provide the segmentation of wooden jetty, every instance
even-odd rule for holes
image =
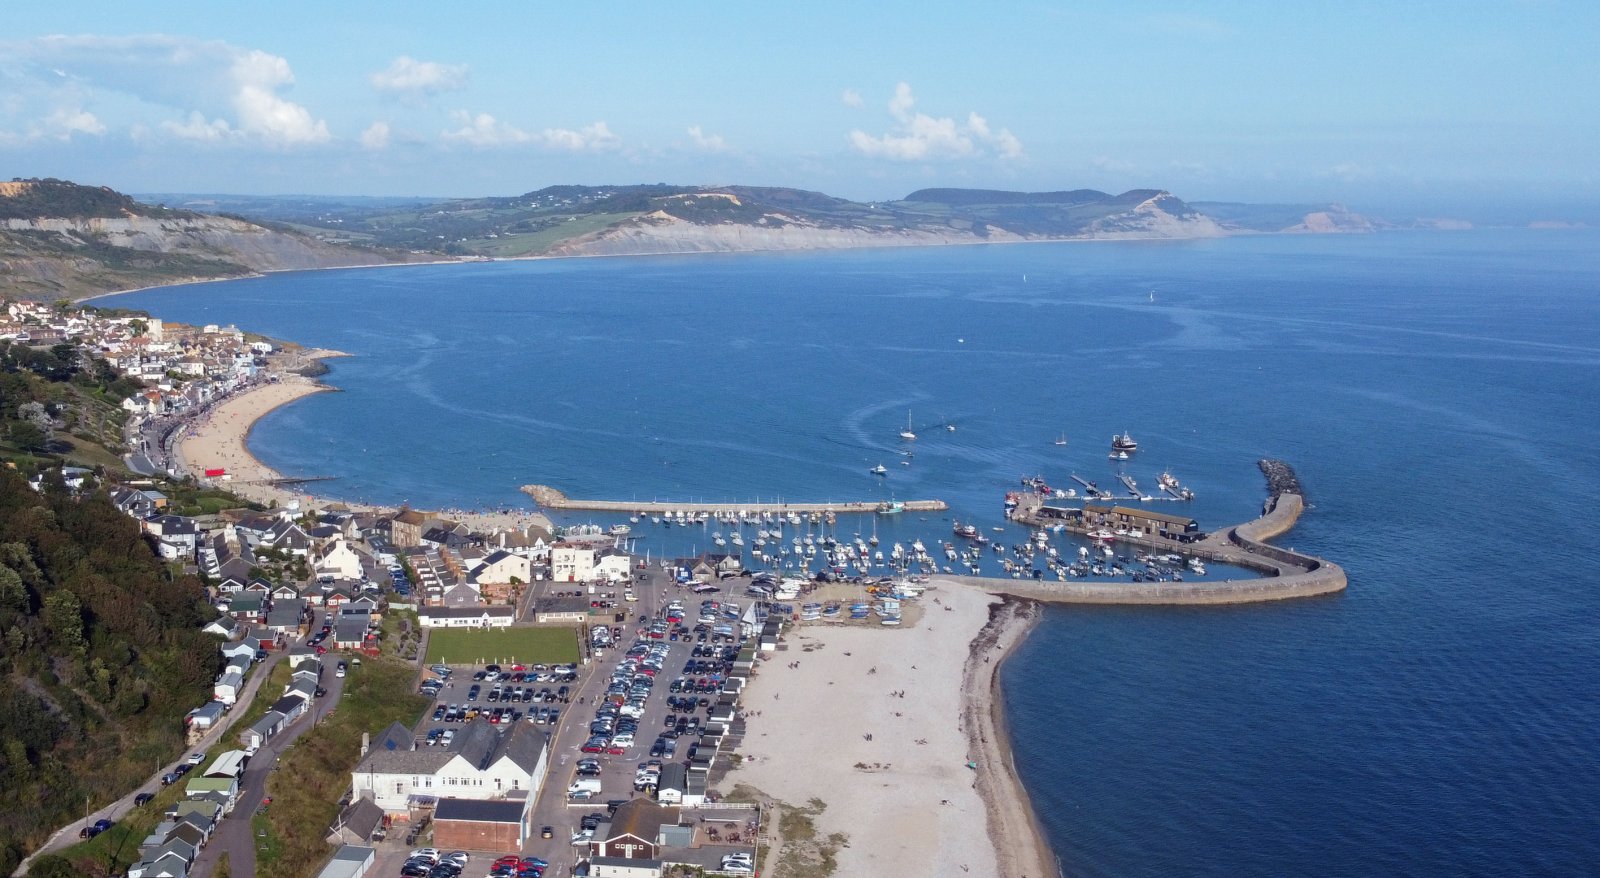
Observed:
[[[748,502],[718,501],[714,502],[585,500],[570,498],[557,489],[543,485],[524,485],[521,489],[539,505],[548,509],[602,511],[626,513],[642,512],[647,513],[725,513],[729,514],[762,513],[806,513],[867,514],[883,511],[887,505],[908,512],[945,511],[949,505],[943,500],[908,500],[887,504],[877,501],[771,502]]]

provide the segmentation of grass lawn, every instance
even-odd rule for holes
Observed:
[[[429,632],[426,662],[461,665],[470,664],[499,663],[549,664],[578,662],[579,656],[577,629],[565,627],[512,627],[486,630],[437,628]]]

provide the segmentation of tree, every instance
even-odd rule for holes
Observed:
[[[58,589],[47,596],[44,600],[43,616],[47,627],[62,646],[75,653],[82,653],[84,649],[82,606],[76,594],[66,589]]]
[[[19,421],[12,424],[9,431],[12,442],[22,450],[35,453],[45,451],[48,446],[49,441],[44,431],[35,424],[28,421]]]

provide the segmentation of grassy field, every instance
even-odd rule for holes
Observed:
[[[427,663],[468,664],[501,663],[547,664],[576,662],[580,658],[576,628],[558,627],[546,628],[512,627],[488,630],[468,629],[434,629],[428,635]]]
[[[579,216],[546,229],[527,233],[503,234],[497,239],[482,238],[468,241],[466,245],[475,252],[482,252],[492,256],[503,258],[536,255],[565,240],[612,226],[622,221],[640,215],[637,213],[608,213]]]

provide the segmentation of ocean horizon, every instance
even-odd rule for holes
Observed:
[[[1121,471],[1149,489],[1169,470],[1197,493],[1194,502],[1156,504],[1215,528],[1255,517],[1266,494],[1256,459],[1283,458],[1300,472],[1311,508],[1281,543],[1343,564],[1351,584],[1341,596],[1240,607],[1054,607],[1001,674],[1018,769],[1067,875],[1586,874],[1600,858],[1600,707],[1591,678],[1600,658],[1588,499],[1600,494],[1600,416],[1594,414],[1600,343],[1600,232],[1489,230],[1136,242],[531,261],[304,272],[125,294],[104,302],[187,323],[232,323],[251,332],[347,352],[324,380],[343,392],[310,396],[265,417],[250,436],[253,453],[284,474],[335,476],[320,492],[344,499],[435,508],[530,508],[518,485],[543,482],[577,497],[623,500],[947,500],[949,513],[857,518],[839,529],[879,528],[885,540],[947,539],[955,519],[1015,541],[1000,504],[1028,476],[1074,488],[1073,475],[1116,489]],[[706,529],[638,526],[641,552],[708,550]],[[1110,437],[1127,430],[1141,447],[1124,465],[1105,458]],[[561,521],[615,524],[627,517],[569,513]]]

